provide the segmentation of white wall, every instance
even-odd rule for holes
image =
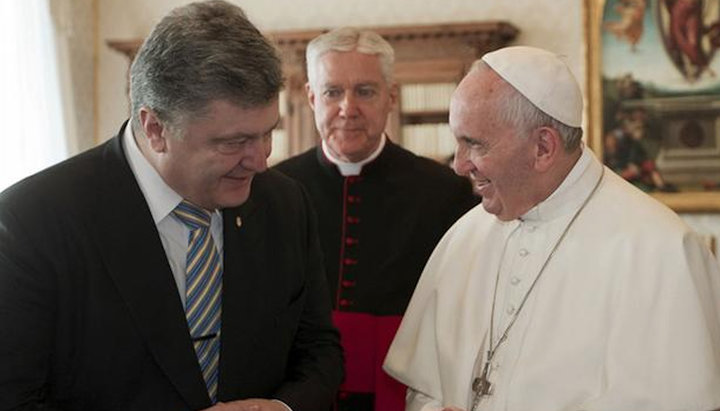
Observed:
[[[71,133],[69,147],[70,154],[75,154],[95,144],[95,125],[96,121],[94,110],[95,105],[94,78],[95,69],[94,60],[95,19],[93,5],[93,0],[53,0],[49,2],[57,36],[56,45],[61,63],[68,66],[61,68],[61,81],[65,90],[69,94],[64,97],[64,104],[69,104],[66,120],[73,122],[66,130]]]

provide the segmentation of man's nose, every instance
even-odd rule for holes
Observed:
[[[353,93],[346,93],[340,102],[340,114],[345,117],[354,117],[358,115],[358,108],[356,99]]]
[[[267,158],[269,157],[271,149],[271,137],[265,137],[254,139],[246,148],[242,154],[242,157],[239,164],[245,169],[253,171],[257,173],[265,171],[268,168],[267,163]]]

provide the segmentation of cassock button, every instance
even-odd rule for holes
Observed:
[[[235,220],[236,227],[240,228],[242,225],[242,218],[239,216],[237,216]]]
[[[511,284],[514,285],[518,285],[520,283],[521,279],[516,276],[513,276],[511,279]]]
[[[349,245],[353,245],[358,244],[359,240],[354,238],[349,237],[345,239],[346,244]]]
[[[511,305],[509,306],[508,306],[506,310],[507,314],[511,315],[516,312],[514,311],[516,310],[515,306]]]
[[[519,250],[519,255],[522,257],[524,257],[528,255],[529,253],[530,252],[526,249],[523,248]]]
[[[348,306],[352,305],[352,301],[345,299],[341,299],[339,302],[340,306],[344,307],[348,307]]]

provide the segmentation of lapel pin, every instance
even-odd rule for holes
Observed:
[[[235,220],[235,223],[238,228],[240,228],[242,225],[242,220],[240,216],[237,216]]]

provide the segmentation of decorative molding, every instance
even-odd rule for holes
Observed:
[[[511,42],[518,35],[518,29],[509,23],[500,21],[485,21],[479,22],[449,23],[426,25],[367,27],[386,38],[395,47],[404,45],[398,43],[411,42],[414,46],[418,40],[425,40],[435,42],[450,41],[454,43],[461,43],[475,51],[475,57],[479,57],[486,52]],[[286,56],[297,56],[298,51],[303,53],[306,46],[311,40],[321,34],[331,29],[321,29],[278,31],[271,31],[266,33]],[[131,61],[142,44],[143,39],[131,39],[127,40],[107,40],[106,44],[111,48],[127,56]],[[430,50],[426,49],[424,53],[442,53],[442,50]]]

